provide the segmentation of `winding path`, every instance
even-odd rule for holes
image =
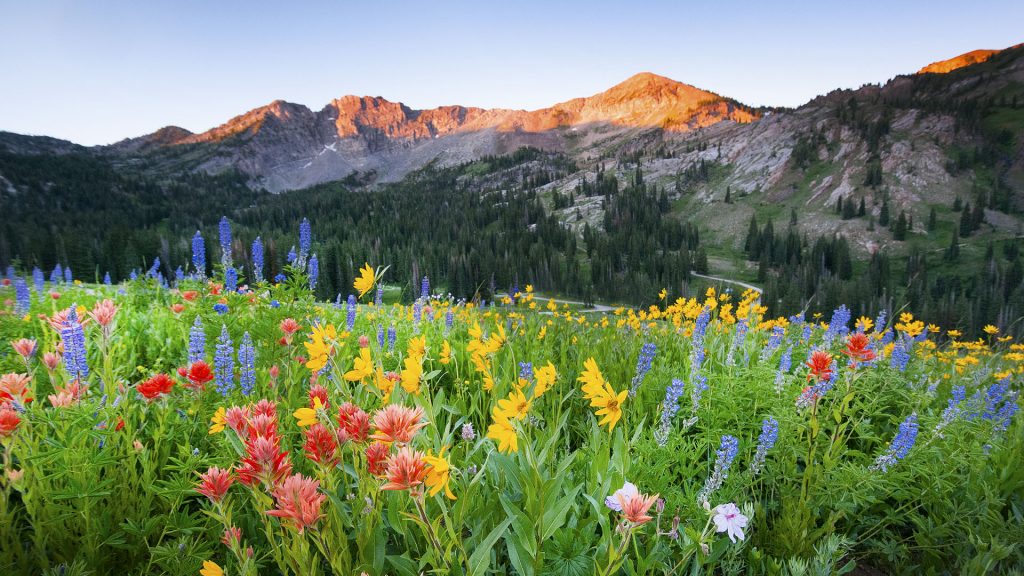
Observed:
[[[742,287],[746,289],[750,289],[755,291],[759,294],[763,294],[763,289],[753,285],[740,281],[715,276],[700,274],[695,272],[691,272],[692,277],[693,276],[725,283],[734,284]]]

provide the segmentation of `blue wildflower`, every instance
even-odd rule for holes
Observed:
[[[630,390],[630,397],[635,397],[637,390],[642,383],[646,375],[650,371],[655,356],[657,348],[655,344],[649,342],[642,345],[637,360],[634,377],[633,377]]]
[[[192,240],[192,263],[196,274],[201,278],[205,277],[206,263],[205,242],[200,232],[197,230]]]
[[[720,442],[720,446],[716,453],[716,459],[713,472],[698,495],[698,502],[703,503],[708,502],[709,498],[713,492],[717,490],[728,476],[728,471],[738,451],[738,441],[734,436],[728,435],[723,435]]]
[[[300,266],[310,254],[312,243],[311,226],[307,218],[303,218],[299,227],[299,252],[298,257]]]
[[[788,374],[791,366],[793,346],[789,346],[780,359],[779,366],[776,374],[775,383],[775,389],[777,393],[781,392],[786,374]]]
[[[388,336],[388,346],[389,352],[393,351],[395,347],[396,341],[397,336],[395,326],[391,325],[388,329],[387,338]]]
[[[700,402],[703,392],[708,389],[707,380],[706,376],[702,375],[697,375],[693,381],[693,385],[691,391],[691,403],[692,412],[696,413],[699,408]]]
[[[231,339],[226,327],[226,325],[222,325],[222,331],[217,341],[214,359],[214,372],[217,391],[223,396],[227,396],[231,392],[234,387],[234,352]]]
[[[376,289],[375,299],[374,302],[376,307],[380,307],[383,302],[383,298],[384,288],[379,282]]]
[[[82,326],[78,319],[73,306],[61,330],[61,339],[64,345],[64,357],[65,368],[72,379],[83,379],[89,377],[89,370],[86,357],[86,347],[84,333]]]
[[[761,433],[759,437],[755,454],[750,466],[750,470],[754,474],[758,473],[765,460],[767,452],[773,447],[777,440],[778,432],[778,422],[773,416],[763,420]]]
[[[159,257],[155,257],[151,265],[146,274],[146,276],[156,279],[158,275],[161,262]]]
[[[430,285],[428,276],[424,275],[421,280],[421,293],[420,297],[425,301],[429,299],[429,289]]]
[[[383,350],[385,342],[385,334],[383,326],[378,326],[377,333],[377,343],[379,349]]]
[[[308,265],[308,275],[310,290],[315,291],[319,275],[319,266],[317,257],[314,253],[310,259]]]
[[[70,266],[66,266],[64,270],[64,279],[65,283],[69,285],[73,283],[73,275]]]
[[[224,215],[219,222],[219,238],[222,255],[221,262],[223,266],[227,267],[231,265],[232,261],[232,235],[230,223]]]
[[[963,410],[960,405],[963,403],[966,397],[966,388],[962,385],[957,385],[952,388],[951,395],[946,407],[941,415],[940,420],[935,429],[935,434],[942,438],[942,431],[958,417],[962,414]]]
[[[347,310],[346,321],[348,329],[350,332],[354,329],[357,313],[357,301],[355,295],[349,294],[347,301]]]
[[[44,294],[45,288],[45,278],[43,272],[37,267],[35,267],[32,272],[33,282],[36,292],[38,298],[42,299]]]
[[[662,405],[661,420],[660,425],[655,432],[655,438],[660,447],[666,444],[671,431],[672,421],[680,407],[679,402],[685,391],[685,384],[683,380],[677,379],[673,379],[667,388]]]
[[[918,431],[917,414],[913,413],[901,423],[897,434],[886,452],[878,457],[872,467],[873,470],[880,470],[885,473],[898,462],[906,457],[916,441]]]
[[[57,263],[50,276],[50,281],[51,285],[56,286],[63,280],[63,268],[61,264]]]
[[[272,308],[276,308],[275,309],[280,307],[280,303],[278,300],[274,299],[275,300],[271,300],[270,305]]]
[[[189,363],[191,364],[205,359],[205,354],[206,338],[202,322],[201,317],[197,315],[191,328],[189,334],[189,342],[188,353]]]
[[[902,341],[895,344],[892,350],[890,358],[890,366],[897,369],[902,372],[906,370],[907,365],[910,359],[910,356],[905,347],[904,343]]]
[[[445,317],[445,336],[449,333],[453,325],[454,321],[454,315],[453,311],[449,308],[446,312]]]
[[[746,319],[741,319],[736,326],[733,339],[728,352],[726,360],[726,365],[731,366],[735,364],[734,356],[736,350],[740,348],[744,345],[749,326],[749,321]]]
[[[103,283],[108,286],[112,284],[111,277],[109,272],[110,271],[106,272],[103,278]]]
[[[781,344],[785,333],[785,328],[779,325],[774,326],[771,334],[766,344],[761,353],[761,360],[764,361],[771,357]]]
[[[258,235],[252,244],[251,251],[253,267],[253,278],[255,282],[262,282],[264,279],[263,273],[264,269],[264,247],[261,239]]]
[[[887,311],[883,309],[879,313],[876,318],[874,322],[874,326],[873,331],[876,333],[881,333],[885,328],[885,324],[887,320]]]
[[[519,362],[519,378],[526,381],[531,382],[533,381],[533,367],[531,362],[524,362]]]
[[[213,305],[213,310],[220,315],[226,314],[229,310],[228,305],[223,303],[217,303]]]
[[[232,293],[237,292],[238,276],[237,270],[232,266],[228,266],[225,270],[225,290]]]
[[[277,273],[279,274],[275,275],[274,280],[277,283],[282,283],[286,281],[287,279],[286,275],[282,273]]]
[[[31,291],[25,279],[19,276],[15,276],[14,280],[15,296],[15,310],[18,315],[23,315],[28,313],[31,305]]]
[[[256,382],[255,367],[255,350],[252,339],[249,332],[245,332],[238,350],[238,359],[240,366],[240,389],[243,395],[248,396],[253,390]]]

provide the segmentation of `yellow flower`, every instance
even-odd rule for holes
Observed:
[[[535,399],[539,397],[552,386],[557,378],[557,373],[553,364],[549,361],[547,365],[539,368],[535,372],[536,383],[533,394]]]
[[[446,339],[445,341],[443,341],[441,354],[439,360],[440,364],[446,365],[450,363],[451,359],[451,348],[449,343]]]
[[[865,316],[861,316],[856,320],[855,326],[858,330],[862,332],[869,332],[874,325],[874,321],[870,318]]]
[[[457,499],[449,487],[450,471],[450,464],[444,456],[446,446],[442,448],[437,456],[432,456],[432,451],[428,451],[427,455],[423,457],[423,461],[427,463],[430,467],[427,472],[424,482],[429,489],[429,495],[433,498],[443,487],[446,497],[452,500]]]
[[[532,284],[528,284],[525,286],[525,290],[528,295],[534,291],[534,286],[533,288]]]
[[[495,408],[494,421],[488,428],[487,437],[498,442],[498,450],[503,453],[512,451],[513,452],[518,451],[518,440],[515,428],[507,417],[499,413]]]
[[[203,561],[203,567],[200,571],[201,576],[223,576],[224,572],[219,565],[214,562],[210,561]]]
[[[313,341],[303,343],[309,354],[309,358],[305,365],[314,372],[320,371],[328,362],[332,348],[329,344],[322,340],[311,340]]]
[[[226,411],[224,407],[219,407],[211,418],[211,425],[208,434],[212,435],[221,432],[225,429],[226,423],[225,417]]]
[[[370,267],[369,263],[365,263],[363,268],[360,269],[360,276],[355,279],[353,285],[354,289],[358,291],[360,298],[373,287],[376,279],[374,270]]]
[[[962,336],[962,333],[958,330],[953,329],[955,330],[951,330],[947,331],[947,335],[954,338]]]
[[[543,340],[546,335],[547,328],[546,324],[545,326],[542,326],[540,331],[539,331],[537,336],[537,340]]]
[[[532,400],[528,400],[525,395],[521,390],[512,390],[507,398],[499,400],[496,410],[508,418],[520,420],[526,416],[532,404]]]
[[[378,389],[382,390],[383,396],[383,401],[387,403],[394,388],[394,382],[386,377],[381,366],[376,367],[374,382]]]
[[[666,299],[668,294],[667,289],[663,288],[659,293],[659,300],[664,300]]]
[[[404,367],[401,373],[401,385],[404,390],[411,394],[418,395],[420,388],[420,379],[422,375],[422,371],[421,358],[410,356],[404,360]]]
[[[582,390],[586,399],[590,400],[600,395],[606,383],[593,357],[586,359],[584,365],[585,371],[578,377],[578,381],[583,382]]]
[[[344,379],[348,381],[359,381],[364,379],[373,375],[375,367],[371,357],[369,348],[361,348],[359,356],[354,359],[354,368],[344,374]]]
[[[317,423],[318,421],[318,412],[324,409],[322,402],[318,396],[313,398],[314,405],[313,408],[303,407],[305,408],[300,408],[293,412],[293,416],[297,419],[297,425],[301,427],[307,427]]]
[[[558,310],[558,306],[554,299],[549,299],[548,303],[547,303],[546,307],[549,311],[554,312]]]
[[[416,338],[411,338],[408,343],[407,350],[407,355],[421,359],[426,355],[426,349],[425,336],[421,336]]]
[[[595,416],[605,416],[599,421],[599,425],[609,424],[609,433],[613,430],[615,425],[621,417],[622,413],[621,406],[628,394],[628,390],[617,393],[607,383],[605,389],[602,394],[591,403],[595,406],[599,406],[601,409],[595,412]]]
[[[993,335],[998,334],[999,330],[996,326],[989,324],[984,327],[983,330],[986,334]]]

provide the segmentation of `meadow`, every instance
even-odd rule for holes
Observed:
[[[0,571],[5,574],[392,574],[638,575],[643,574],[1018,574],[1024,571],[1024,428],[1017,417],[1024,348],[990,325],[981,339],[967,340],[899,310],[853,319],[844,305],[827,317],[767,317],[756,293],[655,294],[650,307],[594,315],[538,297],[527,284],[496,302],[460,301],[432,290],[428,279],[404,303],[383,298],[389,269],[363,265],[347,299],[324,303],[313,298],[319,267],[305,231],[281,276],[240,278],[228,241],[216,266],[207,267],[204,250],[171,282],[152,269],[120,284],[81,284],[68,274],[9,270],[0,291],[0,438],[4,469],[0,484]]]

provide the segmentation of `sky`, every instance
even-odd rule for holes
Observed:
[[[1024,1],[966,3],[944,1],[789,2],[589,1],[441,2],[176,0],[92,1],[0,0],[0,130],[57,137],[88,145],[107,144],[174,124],[199,133],[253,108],[280,98],[319,110],[331,100],[346,94],[381,96],[419,109],[449,104],[530,109],[600,92],[640,71],[653,72],[754,105],[796,106],[831,90],[884,82],[892,77],[977,48],[1004,48],[1024,41]]]

